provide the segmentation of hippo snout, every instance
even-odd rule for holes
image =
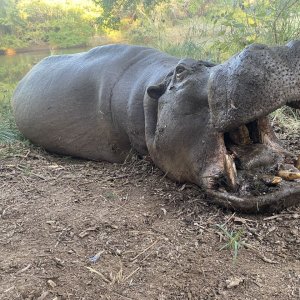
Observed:
[[[294,41],[284,46],[270,48],[264,45],[256,44],[250,46],[224,63],[214,68],[209,80],[208,99],[212,115],[212,122],[216,129],[220,131],[225,131],[253,121],[270,113],[284,105],[289,105],[295,108],[300,108],[300,41]]]

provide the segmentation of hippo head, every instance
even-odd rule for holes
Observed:
[[[300,171],[298,170],[300,163],[296,156],[284,149],[274,134],[267,115],[285,104],[300,109],[300,42],[290,42],[287,46],[270,48],[263,45],[252,45],[223,64],[215,65],[206,62],[187,59],[180,61],[174,70],[168,74],[161,84],[148,87],[147,96],[144,103],[147,147],[154,162],[170,177],[180,182],[192,182],[204,188],[209,197],[210,201],[231,208],[247,212],[274,211],[300,202]]]

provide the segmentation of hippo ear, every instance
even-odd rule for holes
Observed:
[[[147,92],[150,97],[157,100],[162,96],[166,89],[166,87],[164,83],[161,83],[158,85],[149,86],[147,89]]]

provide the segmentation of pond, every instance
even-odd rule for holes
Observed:
[[[52,55],[65,54],[75,53],[80,52],[87,51],[89,48],[71,48],[73,49],[51,50],[35,51],[24,53],[17,54],[12,56],[8,56],[0,55],[0,100],[4,98],[4,94],[9,90],[13,89],[19,80],[37,63],[45,57]]]

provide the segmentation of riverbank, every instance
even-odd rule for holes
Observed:
[[[114,35],[110,36],[106,35],[100,35],[91,37],[87,43],[76,44],[71,46],[65,47],[64,47],[57,45],[52,45],[48,43],[38,44],[33,44],[27,47],[17,48],[10,48],[0,49],[0,55],[3,55],[12,56],[16,54],[24,53],[28,53],[42,51],[64,50],[82,48],[90,48],[98,46],[103,45],[114,43],[126,43],[130,42],[124,37],[120,34],[118,35]]]
[[[3,55],[12,56],[16,54],[27,53],[44,51],[61,50],[65,49],[69,49],[84,48],[89,46],[84,44],[83,44],[71,46],[72,47],[63,48],[65,47],[53,47],[48,44],[45,44],[41,45],[36,45],[23,48],[15,49],[11,48],[3,49],[0,50],[0,55]]]

